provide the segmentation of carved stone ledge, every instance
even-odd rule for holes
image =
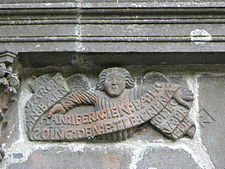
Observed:
[[[7,125],[7,121],[4,117],[4,114],[7,112],[8,108],[7,106],[8,102],[13,101],[15,101],[14,95],[17,93],[17,87],[19,86],[20,82],[17,75],[12,68],[12,64],[13,64],[15,57],[16,59],[16,54],[9,52],[2,52],[0,55],[0,122],[1,132],[3,128]],[[0,147],[0,160],[1,162],[4,156],[4,152]],[[0,139],[2,139],[1,136]]]

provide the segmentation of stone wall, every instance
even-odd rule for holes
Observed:
[[[224,127],[225,117],[224,113],[225,63],[224,53],[225,49],[225,34],[224,23],[225,3],[221,0],[194,0],[190,1],[172,0],[163,1],[127,0],[39,0],[32,1],[23,0],[0,0],[0,92],[0,119],[1,131],[0,141],[2,148],[0,148],[0,160],[4,155],[0,168],[5,169],[65,169],[69,168],[80,169],[169,169],[215,169],[225,169]],[[91,91],[95,90],[98,75],[103,69],[116,66],[126,68],[134,79],[136,88],[144,84],[143,76],[148,72],[162,72],[170,82],[191,90],[194,95],[194,99],[188,116],[192,119],[196,127],[196,131],[193,138],[184,137],[174,141],[165,136],[148,123],[141,126],[134,136],[126,140],[113,142],[88,140],[60,141],[31,141],[26,131],[26,117],[25,106],[27,102],[33,95],[29,85],[34,78],[46,74],[54,75],[60,73],[65,78],[75,74],[83,74],[87,76]],[[82,112],[87,109],[79,108],[78,113]],[[87,107],[90,112],[94,107]]]

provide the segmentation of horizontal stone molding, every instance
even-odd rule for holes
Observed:
[[[0,4],[0,39],[0,46],[2,50],[9,50],[16,53],[25,52],[59,52],[63,51],[80,52],[158,52],[225,52],[224,44],[225,40],[225,21],[224,17],[225,7],[225,2],[136,2],[118,1],[117,3],[113,2],[84,1],[63,3],[28,3],[19,3],[27,0],[21,0],[14,4]]]
[[[108,2],[106,1],[94,0],[86,1],[82,1],[80,0],[76,2],[53,2],[49,0],[51,2],[47,3],[32,3],[26,2],[20,3],[21,2],[17,1],[14,3],[1,3],[0,5],[0,9],[9,9],[13,8],[18,9],[23,9],[46,8],[48,9],[55,8],[59,9],[68,8],[72,9],[77,8],[82,8],[86,9],[91,8],[197,8],[195,7],[202,8],[208,8],[225,7],[225,2],[221,1],[191,2],[173,2],[169,1],[159,2],[161,1],[156,2],[140,1],[129,1],[113,0]]]
[[[120,20],[116,19],[108,19],[104,18],[101,20],[97,19],[99,18],[91,19],[92,18],[81,20],[76,18],[68,19],[62,19],[58,18],[54,19],[46,19],[24,20],[26,19],[20,20],[12,18],[11,20],[1,20],[0,18],[0,25],[37,25],[41,24],[42,25],[61,24],[202,24],[200,23],[207,24],[212,24],[216,23],[223,24],[225,23],[225,19],[221,18],[222,19],[206,18],[190,18],[192,19],[180,18],[175,17],[173,18],[164,18],[162,19],[158,18],[154,19],[150,18],[128,19],[121,18]]]
[[[191,13],[195,12],[199,13],[204,12],[202,13],[209,12],[207,13],[216,12],[225,12],[225,2],[120,2],[115,1],[109,2],[91,1],[84,1],[82,2],[80,1],[75,3],[74,2],[50,3],[28,3],[6,4],[0,4],[0,14],[16,14],[14,15],[23,14],[55,14],[59,13],[64,14],[74,14],[97,13],[115,13],[117,14],[122,12],[129,13],[139,13],[170,12],[175,12],[175,11],[180,13],[187,12]]]
[[[13,42],[225,42],[225,36],[214,36],[209,39],[208,37],[208,39],[203,36],[199,36],[199,38],[193,39],[189,36],[185,36],[181,37],[177,36],[177,37],[172,36],[164,37],[166,36],[161,37],[153,36],[134,36],[130,37],[122,36],[121,37],[115,36],[89,36],[84,37],[76,36],[56,36],[44,37],[37,36],[39,37],[0,37],[0,43]]]

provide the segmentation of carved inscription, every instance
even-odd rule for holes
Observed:
[[[43,128],[42,130],[36,128],[35,131],[36,132],[35,137],[36,140],[40,137],[39,139],[54,140],[74,139],[85,138],[102,134],[110,133],[139,125],[152,118],[161,111],[170,100],[172,96],[170,96],[162,89],[153,95],[151,90],[144,94],[141,98],[136,100],[132,102],[121,104],[123,105],[113,107],[109,109],[99,111],[90,113],[79,114],[73,115],[54,115],[51,119],[45,118],[41,118],[40,123],[44,123],[45,126],[53,124],[57,126],[65,126],[59,129]],[[157,94],[164,95],[163,100],[156,102]],[[61,136],[63,137],[56,137]],[[58,134],[61,133],[61,135]],[[70,136],[70,138],[67,137]]]
[[[217,120],[204,108],[202,108],[199,112],[200,115],[198,121],[201,126],[201,127],[205,128],[207,125],[208,124],[215,122]]]
[[[57,75],[40,87],[37,88],[34,94],[26,104],[25,110],[26,116],[26,124],[28,133],[30,140],[47,141],[62,141],[66,140],[70,141],[78,139],[89,138],[93,138],[97,136],[107,137],[111,140],[120,140],[132,136],[131,132],[135,132],[134,128],[144,123],[148,123],[168,137],[175,140],[180,138],[185,135],[192,137],[195,132],[195,124],[188,118],[188,113],[190,109],[190,105],[188,102],[192,100],[192,93],[189,92],[190,100],[183,99],[182,92],[182,88],[178,85],[167,83],[167,80],[163,80],[163,83],[157,82],[153,84],[142,86],[137,88],[133,88],[134,82],[127,70],[120,68],[110,68],[102,71],[99,76],[99,82],[97,85],[97,91],[89,91],[87,79],[84,75],[73,75],[69,83],[71,86],[67,86],[63,78]],[[70,111],[75,107],[83,106],[81,105],[91,105],[96,109],[87,113]],[[115,135],[109,135],[113,133]]]
[[[34,127],[36,123],[43,114],[53,105],[58,101],[68,94],[69,90],[67,86],[67,89],[66,87],[62,85],[61,86],[59,80],[57,83],[57,76],[61,76],[59,75],[57,75],[54,77],[44,85],[39,88],[34,94],[29,101],[28,100],[25,106],[26,119],[26,123],[27,131],[30,132],[31,132]]]

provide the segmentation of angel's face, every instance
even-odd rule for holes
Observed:
[[[125,82],[125,78],[122,76],[115,73],[110,73],[112,74],[109,74],[105,82],[105,91],[109,96],[113,97],[117,97],[121,95],[125,89],[126,84]]]

